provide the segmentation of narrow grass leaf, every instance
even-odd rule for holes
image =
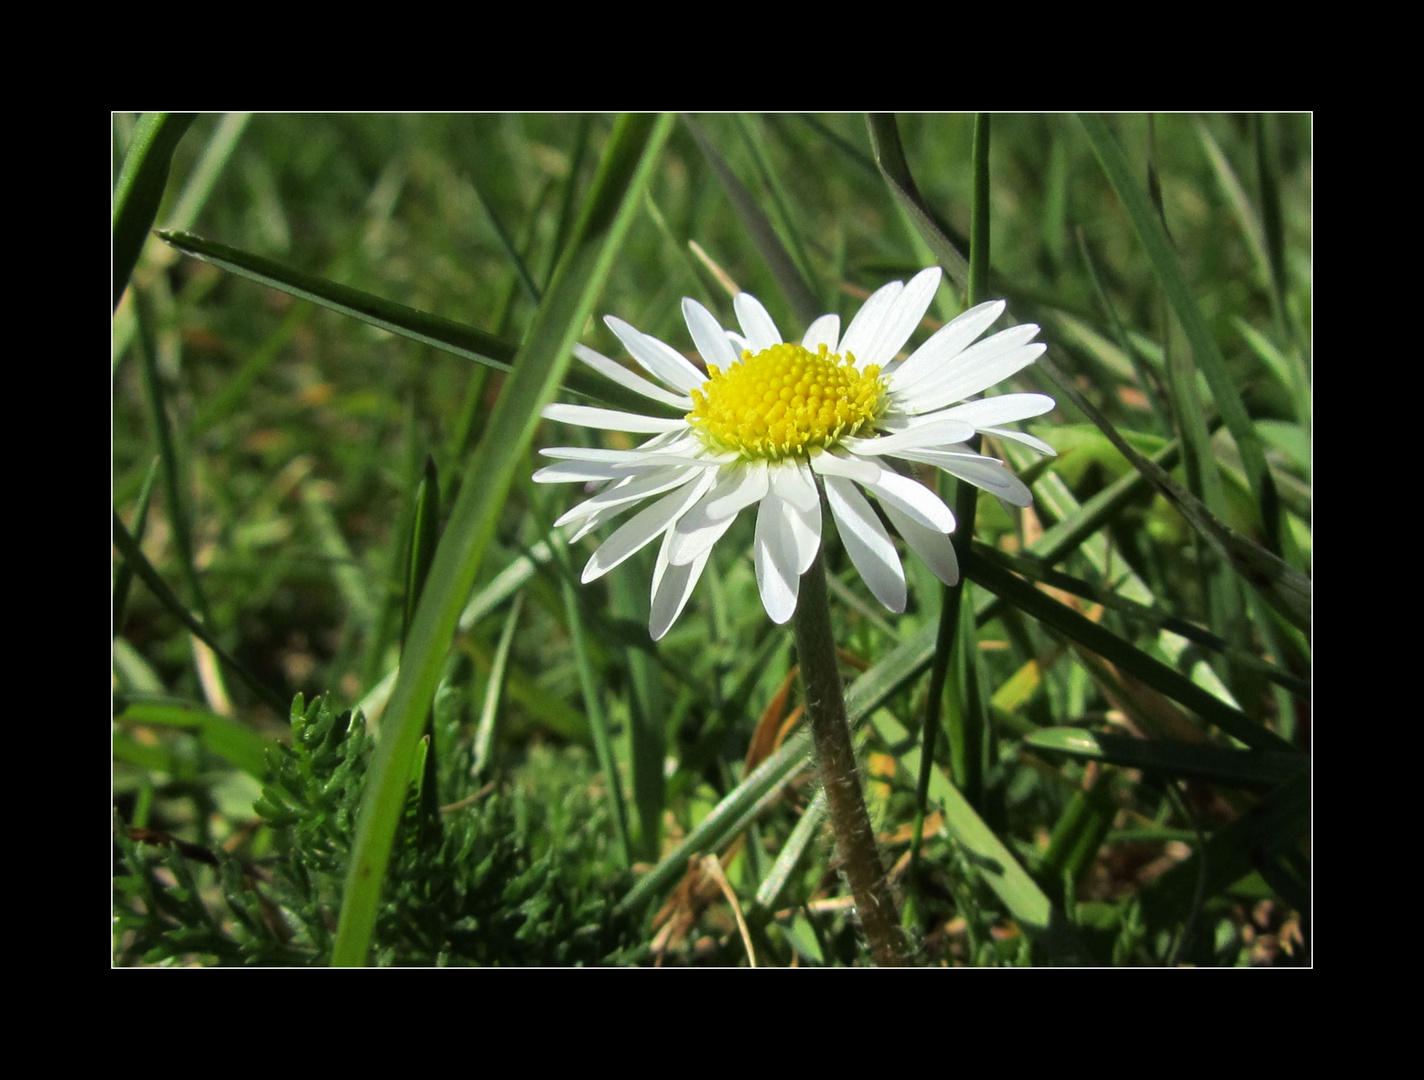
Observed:
[[[1240,711],[1229,706],[1169,667],[972,551],[962,564],[968,577],[1025,612],[1116,665],[1154,689],[1195,711],[1203,718],[1250,747],[1295,752],[1290,744]]]
[[[944,228],[925,204],[910,172],[893,114],[868,114],[867,118],[874,157],[882,175],[896,200],[935,255],[937,261],[960,290],[968,292],[970,273],[969,262],[947,235]]]
[[[334,965],[359,965],[365,962],[411,764],[458,622],[517,469],[522,466],[543,405],[551,400],[568,367],[572,350],[585,326],[673,123],[670,117],[635,115],[618,119],[581,216],[517,357],[465,473],[482,481],[464,484],[449,518],[408,636],[404,662],[387,709],[362,805],[332,961]]]
[[[1277,499],[1260,441],[1224,359],[1208,327],[1169,240],[1147,198],[1134,179],[1128,161],[1101,116],[1080,113],[1080,119],[1111,186],[1127,210],[1136,233],[1190,343],[1196,364],[1205,376],[1217,407],[1241,452],[1251,490],[1255,496],[1273,550],[1279,550],[1279,519]]]
[[[265,754],[273,743],[242,723],[206,710],[168,702],[156,702],[130,699],[115,719],[116,724],[126,727],[149,726],[174,728],[194,731],[202,745],[229,763],[258,780],[263,780],[267,768]]]
[[[114,191],[112,221],[113,306],[117,308],[157,214],[166,187],[174,151],[197,114],[188,113],[146,113],[138,121]]]
[[[772,224],[748,190],[717,151],[698,123],[690,117],[683,117],[683,123],[709,162],[732,202],[734,209],[780,286],[798,320],[805,326],[822,314],[821,304],[786,249]]]
[[[1196,746],[1090,731],[1079,728],[1059,727],[1039,730],[1025,737],[1025,745],[1083,760],[1094,760],[1126,768],[1143,769],[1174,778],[1196,778],[1229,785],[1274,785],[1308,769],[1309,758],[1299,753],[1268,750],[1241,750],[1208,745]]]
[[[261,284],[307,300],[388,331],[502,371],[509,371],[517,353],[515,346],[499,338],[463,324],[396,303],[258,255],[184,233],[161,231],[159,237],[184,253]],[[610,405],[647,412],[656,405],[593,374],[575,369],[568,371],[564,386],[574,392]]]
[[[195,636],[211,648],[218,658],[254,692],[276,710],[278,716],[286,716],[289,706],[254,674],[226,651],[202,623],[191,615],[144,555],[115,512],[113,516],[113,541],[120,554],[163,606],[169,610]]]

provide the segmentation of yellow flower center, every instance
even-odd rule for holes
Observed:
[[[742,361],[725,372],[709,364],[710,379],[701,388],[690,391],[695,407],[686,417],[711,445],[740,452],[746,457],[775,460],[791,456],[805,456],[810,448],[834,445],[841,437],[853,435],[879,412],[885,388],[876,365],[857,371],[853,355],[830,354],[823,343],[815,354],[800,345],[778,344],[757,354],[744,351]]]

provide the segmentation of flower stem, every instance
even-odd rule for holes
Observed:
[[[876,966],[904,966],[909,962],[908,951],[862,793],[838,669],[822,556],[819,551],[814,562],[801,578],[795,620],[796,645],[815,750],[835,844]]]

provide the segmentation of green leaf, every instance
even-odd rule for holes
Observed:
[[[1242,750],[1213,746],[1194,746],[1058,726],[1031,733],[1025,737],[1025,745],[1085,760],[1096,760],[1124,767],[1148,770],[1178,778],[1189,777],[1235,785],[1272,785],[1292,777],[1309,768],[1309,759],[1300,753],[1265,750]]]
[[[572,347],[580,337],[673,123],[672,117],[636,115],[621,117],[607,145],[600,170],[585,201],[583,213],[516,358],[482,437],[464,471],[482,482],[463,485],[440,543],[406,643],[405,659],[382,724],[382,732],[363,801],[332,963],[345,966],[365,963],[391,847],[414,754],[458,621],[517,469],[522,467],[543,406],[550,400],[568,368]]]
[[[167,183],[172,157],[178,143],[197,115],[189,113],[146,113],[138,121],[115,188],[112,225],[113,263],[113,304],[116,309],[137,262],[144,242],[157,214]]]
[[[159,231],[160,238],[182,252],[259,283],[315,303],[377,327],[502,371],[510,371],[517,351],[514,345],[474,328],[301,271],[268,258],[184,233]],[[568,372],[564,385],[575,393],[620,408],[634,408],[646,414],[658,404],[588,372],[576,368]]]

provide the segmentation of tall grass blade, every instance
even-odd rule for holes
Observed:
[[[332,960],[336,966],[364,964],[412,761],[456,626],[517,468],[521,468],[543,405],[550,400],[568,368],[572,348],[581,335],[673,122],[669,117],[638,115],[621,117],[608,142],[598,174],[585,201],[583,213],[540,306],[465,474],[479,477],[481,482],[464,484],[452,511],[408,636],[404,662],[383,721],[380,740],[368,777]]]
[[[173,152],[197,114],[187,113],[146,113],[138,121],[115,188],[112,220],[113,304],[116,309],[138,260],[140,252],[156,217],[166,188]]]

